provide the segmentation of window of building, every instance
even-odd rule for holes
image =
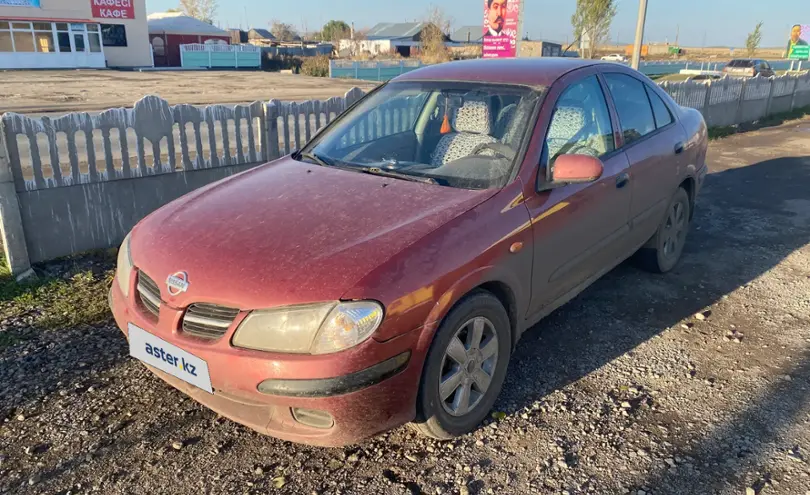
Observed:
[[[102,35],[101,28],[99,24],[38,22],[14,21],[0,21],[0,52],[41,53],[62,53],[81,52],[102,53]]]
[[[47,53],[54,53],[56,49],[52,32],[35,32],[36,46],[38,52]]]
[[[6,31],[0,30],[0,52],[13,52],[14,50],[13,46],[12,37],[10,31]]]
[[[57,32],[57,40],[60,52],[65,53],[69,53],[72,51],[70,39],[70,34],[66,32]]]
[[[88,37],[90,52],[97,53],[102,51],[100,33],[88,33]]]
[[[35,52],[35,49],[33,33],[30,31],[21,31],[23,32],[14,31],[13,34],[14,43],[16,52]]]
[[[102,43],[104,47],[124,47],[128,46],[126,30],[125,25],[111,24],[101,24]]]
[[[80,53],[86,51],[84,34],[74,34],[74,41],[75,51]]]

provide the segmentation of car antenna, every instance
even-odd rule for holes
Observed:
[[[441,135],[447,134],[452,132],[452,128],[449,121],[449,98],[445,98],[445,111],[442,125],[440,131]]]

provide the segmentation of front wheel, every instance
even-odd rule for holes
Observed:
[[[497,298],[484,290],[470,295],[450,312],[439,328],[427,356],[418,394],[416,430],[425,435],[442,441],[469,433],[479,425],[490,411],[501,390],[506,374],[511,348],[511,328],[507,312]]]
[[[690,225],[691,211],[689,196],[683,188],[679,188],[668,207],[667,214],[653,237],[646,246],[638,252],[638,261],[643,269],[656,273],[666,273],[674,269],[680,259],[684,249]]]

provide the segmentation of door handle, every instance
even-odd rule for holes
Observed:
[[[681,154],[684,150],[684,144],[681,142],[680,142],[675,145],[675,149],[674,150],[676,155]]]
[[[616,185],[617,189],[621,189],[625,187],[630,182],[630,178],[628,174],[626,173],[622,173],[617,177],[616,181]]]

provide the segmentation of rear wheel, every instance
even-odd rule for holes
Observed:
[[[639,251],[637,259],[643,269],[656,273],[666,273],[670,271],[676,266],[682,255],[690,225],[691,210],[689,194],[681,187],[671,201],[666,214],[656,233],[646,246]]]
[[[502,304],[490,293],[481,290],[470,295],[450,312],[439,328],[427,356],[418,395],[416,428],[420,433],[433,438],[445,440],[469,433],[479,425],[490,411],[503,385],[511,350],[511,331],[508,316]]]

